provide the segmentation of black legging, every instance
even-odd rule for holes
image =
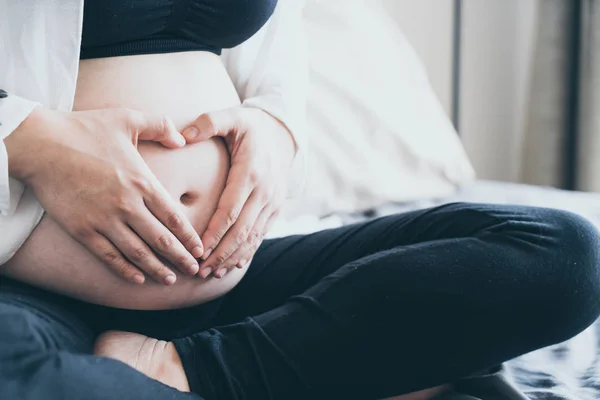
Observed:
[[[568,339],[590,325],[600,314],[599,234],[585,219],[563,211],[525,207],[463,204],[452,204],[312,234],[265,241],[241,283],[228,295],[202,306],[172,311],[128,311],[96,306],[61,297],[5,279],[0,292],[0,399],[23,400],[170,399],[240,399],[261,400],[378,399],[448,383],[493,366],[530,351]],[[89,355],[96,333],[109,329],[127,330],[175,341],[194,394],[180,393],[116,361]]]

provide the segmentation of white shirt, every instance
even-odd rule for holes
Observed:
[[[41,105],[48,108],[68,111],[72,110],[78,71],[83,15],[83,0],[0,0],[0,87],[10,95],[0,101],[0,265],[12,256],[41,219],[43,211],[32,192],[26,189],[22,183],[8,176],[8,158],[3,140],[14,131],[36,106]],[[263,109],[283,122],[292,133],[298,150],[294,164],[291,186],[294,195],[302,189],[304,180],[305,118],[305,105],[307,82],[307,65],[305,41],[302,26],[302,12],[305,0],[279,0],[274,14],[265,26],[250,39],[236,48],[223,50],[222,60],[245,107],[253,107]]]

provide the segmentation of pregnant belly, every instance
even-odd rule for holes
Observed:
[[[207,53],[180,53],[90,60],[81,62],[75,102],[75,110],[122,107],[169,116],[180,130],[202,113],[239,105],[239,100],[231,82],[218,57]],[[164,309],[186,307],[202,303],[220,296],[233,288],[243,277],[245,270],[235,269],[221,279],[179,276],[174,286],[161,285],[149,280],[142,286],[133,285],[117,277],[63,231],[47,214],[25,244],[3,269],[3,274],[57,292],[87,301],[113,307],[136,309]],[[229,166],[228,153],[221,139],[212,139],[206,142],[187,146],[181,149],[171,150],[152,143],[140,143],[139,150],[145,161],[198,231],[203,233],[222,193]]]

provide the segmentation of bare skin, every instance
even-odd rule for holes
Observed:
[[[149,113],[169,116],[179,131],[202,113],[239,105],[240,101],[218,57],[205,53],[179,53],[87,60],[81,62],[74,109],[81,110],[124,107]],[[49,217],[45,216],[26,243],[8,263],[0,267],[0,274],[82,300],[113,307],[151,310],[181,308],[200,304],[225,294],[242,279],[246,269],[232,269],[223,279],[191,277],[178,273],[176,284],[165,286],[148,279],[144,285],[133,285],[114,274],[76,242]],[[155,144],[141,144],[138,148],[146,163],[178,204],[199,233],[203,233],[222,193],[229,166],[229,158],[222,139],[218,138],[179,149],[167,149]],[[173,344],[133,333],[107,332],[97,339],[95,354],[120,360],[147,375],[181,391],[190,391],[186,375]],[[428,400],[446,388],[440,387],[396,398],[396,400]]]
[[[179,53],[166,55],[155,55],[88,60],[81,62],[75,101],[75,110],[110,108],[129,108],[152,114],[166,115],[171,118],[177,129],[181,130],[202,113],[239,105],[239,98],[219,58],[210,53]],[[200,304],[225,294],[239,282],[245,273],[245,269],[232,269],[223,279],[191,277],[177,272],[177,282],[171,286],[165,286],[148,279],[144,285],[135,286],[119,277],[103,265],[65,232],[47,214],[25,244],[8,263],[0,267],[0,273],[22,281],[89,302],[120,308],[157,310],[185,307]],[[186,146],[180,149],[168,149],[152,143],[141,143],[138,148],[146,163],[171,195],[199,233],[203,233],[222,193],[229,165],[229,157],[221,138],[216,138],[205,142]]]

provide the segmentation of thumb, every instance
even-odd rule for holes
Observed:
[[[188,143],[194,143],[204,141],[215,136],[226,136],[231,133],[239,131],[241,128],[239,122],[240,120],[239,115],[241,111],[241,107],[236,107],[219,111],[202,114],[183,131],[183,135]]]
[[[166,147],[173,148],[178,148],[183,147],[186,143],[185,138],[176,129],[171,119],[165,116],[145,116],[139,127],[139,132],[138,136],[139,140],[159,142]]]

